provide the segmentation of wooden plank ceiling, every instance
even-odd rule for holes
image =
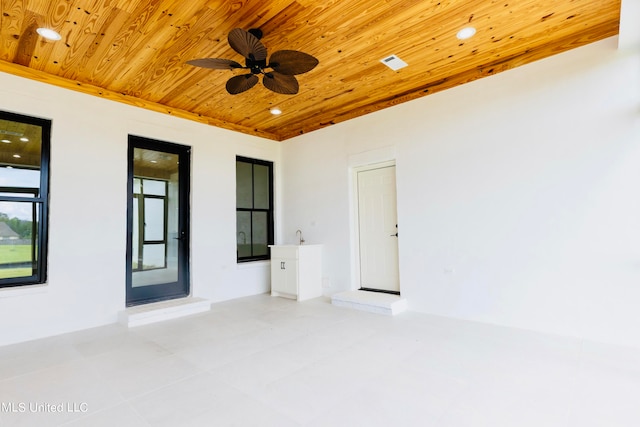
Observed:
[[[1,0],[0,70],[59,86],[241,132],[280,141],[496,73],[618,34],[621,0],[292,0],[45,0]],[[278,95],[259,84],[244,93],[232,96],[225,91],[225,81],[245,70],[208,70],[185,64],[188,60],[207,57],[227,58],[243,63],[243,58],[229,47],[226,35],[234,28],[260,28],[264,34],[262,41],[270,53],[283,49],[299,50],[315,56],[320,64],[310,72],[297,76],[301,88],[297,95]],[[410,65],[395,72],[379,61],[393,53]],[[62,41],[48,42],[36,34],[37,27],[49,27],[62,34]],[[475,36],[463,42],[455,34],[469,24],[478,30]],[[284,112],[277,117],[269,113],[270,107],[279,107]]]

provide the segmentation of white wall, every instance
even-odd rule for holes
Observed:
[[[616,37],[541,61],[290,140],[284,146],[283,234],[288,237],[300,226],[311,241],[325,244],[325,294],[354,288],[350,208],[350,166],[396,157],[397,171],[401,289],[412,310],[441,315],[640,346],[640,201],[640,51],[618,50]]]
[[[235,155],[240,155],[274,161],[277,176],[280,166],[280,145],[274,142],[152,112],[0,73],[0,108],[5,111],[52,119],[50,213],[49,271],[47,284],[42,286],[0,289],[0,345],[116,322],[118,311],[125,309],[125,283],[127,135],[133,134],[192,146],[191,249],[192,294],[217,301],[269,291],[268,263],[237,267],[235,253]]]

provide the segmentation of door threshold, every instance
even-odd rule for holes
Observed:
[[[118,322],[128,327],[134,327],[182,317],[194,314],[205,312],[211,310],[211,301],[203,298],[196,298],[189,297],[185,298],[175,299],[130,307],[118,313]]]
[[[380,314],[395,315],[403,312],[408,309],[408,305],[406,299],[396,295],[385,292],[370,292],[359,290],[336,293],[331,298],[332,305]]]
[[[361,287],[359,290],[361,291],[374,292],[390,294],[395,295],[401,296],[399,291],[395,291],[378,289]]]

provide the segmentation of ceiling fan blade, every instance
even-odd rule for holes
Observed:
[[[264,86],[268,89],[277,93],[284,94],[294,94],[298,93],[299,87],[298,82],[294,76],[287,75],[281,74],[277,72],[269,72],[264,74],[263,81]]]
[[[316,58],[303,52],[291,50],[281,50],[272,54],[269,61],[269,67],[273,68],[278,73],[286,75],[295,75],[305,73],[313,69],[319,62]]]
[[[242,65],[235,61],[226,59],[216,58],[203,58],[201,59],[196,59],[188,61],[186,63],[193,66],[201,67],[211,69],[228,69],[243,68]]]
[[[227,81],[226,86],[228,93],[235,95],[243,92],[251,88],[257,84],[259,80],[257,76],[253,74],[247,74],[233,77]]]
[[[229,45],[237,52],[246,58],[257,61],[267,60],[267,48],[261,43],[259,39],[252,34],[239,28],[235,28],[229,33],[228,38]]]

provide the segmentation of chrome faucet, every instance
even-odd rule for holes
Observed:
[[[297,237],[299,232],[299,245],[302,245],[305,241],[302,234],[302,231],[298,229],[296,232],[296,235]]]

